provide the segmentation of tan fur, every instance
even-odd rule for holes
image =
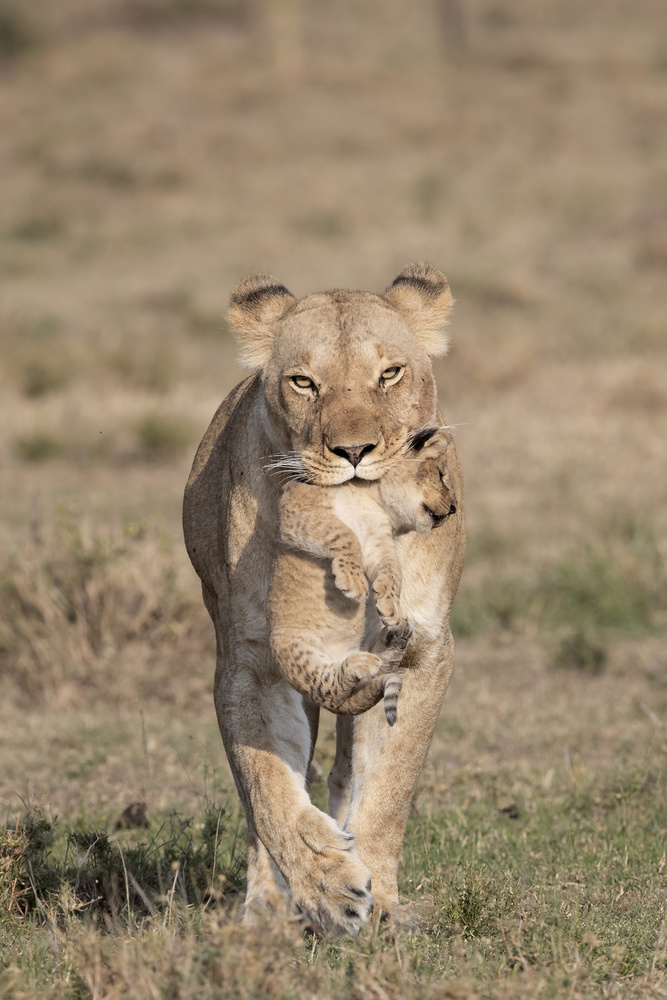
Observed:
[[[397,868],[409,807],[451,671],[453,651],[448,612],[457,587],[465,554],[461,471],[453,445],[448,449],[448,467],[458,508],[435,532],[401,534],[394,543],[401,574],[401,607],[416,629],[404,659],[400,718],[392,729],[386,725],[381,704],[357,716],[339,716],[336,760],[330,778],[330,818],[311,805],[304,785],[317,731],[318,707],[289,684],[273,661],[268,611],[269,587],[279,546],[279,503],[285,480],[298,475],[311,484],[335,488],[354,478],[355,487],[381,479],[402,460],[410,434],[437,421],[435,388],[428,353],[441,350],[450,299],[443,274],[424,264],[408,270],[384,297],[365,292],[337,291],[296,300],[281,285],[266,277],[248,279],[233,293],[230,317],[237,326],[245,357],[258,368],[222,402],[197,452],[185,494],[184,527],[188,551],[201,580],[204,600],[215,626],[217,642],[215,701],[222,738],[248,820],[249,862],[246,920],[251,920],[254,907],[289,898],[312,927],[330,934],[355,933],[368,919],[373,899],[385,910],[397,905]],[[330,561],[294,552],[286,555],[285,571],[301,582],[303,623],[308,626],[308,597],[344,599],[332,580]]]
[[[382,479],[371,483],[355,480],[332,489],[292,482],[285,486],[280,502],[280,535],[287,548],[276,556],[270,596],[271,645],[280,670],[289,682],[306,697],[338,714],[355,714],[372,707],[382,694],[385,714],[390,725],[395,725],[402,680],[395,671],[413,629],[400,608],[401,575],[393,535],[413,530],[421,532],[430,531],[457,509],[448,476],[446,453],[451,440],[445,430],[430,429],[428,440],[412,447]],[[293,574],[288,554],[294,550],[331,561],[331,575],[340,595],[329,585],[318,604],[315,592],[305,592],[303,573]],[[304,603],[308,604],[308,626],[304,626]],[[379,635],[379,621],[387,628]],[[373,588],[370,596],[367,577]]]

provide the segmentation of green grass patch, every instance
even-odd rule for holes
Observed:
[[[145,831],[120,831],[88,824],[67,829],[36,809],[10,823],[0,838],[0,906],[7,915],[17,917],[65,915],[69,912],[106,915],[128,927],[147,915],[168,914],[175,905],[203,905],[208,901],[235,897],[245,883],[244,838],[239,839],[240,820],[229,823],[225,808],[205,801],[200,816],[185,818],[173,814],[153,823],[148,838]]]
[[[20,221],[11,232],[11,236],[17,240],[33,243],[44,242],[58,239],[65,234],[65,226],[63,220],[55,214],[47,214],[45,215],[32,215]]]
[[[17,436],[14,443],[14,451],[18,458],[29,463],[40,463],[63,456],[65,450],[64,442],[50,431],[38,430]]]
[[[125,18],[139,28],[160,28],[200,20],[219,20],[234,23],[244,23],[249,13],[249,4],[244,0],[133,0],[124,4],[123,11]]]
[[[182,454],[192,442],[194,435],[194,430],[190,421],[167,413],[154,412],[145,414],[137,423],[135,428],[141,457],[148,462],[159,462],[168,461]]]
[[[600,671],[605,663],[605,635],[617,631],[641,633],[661,628],[667,623],[667,564],[651,526],[632,519],[627,524],[544,569],[537,580],[527,581],[496,571],[472,593],[463,589],[453,609],[452,623],[455,634],[470,637],[492,629],[513,630],[528,622],[535,623],[543,635],[560,636],[558,658],[565,664]]]
[[[49,357],[35,357],[25,360],[20,373],[20,381],[25,396],[29,398],[37,398],[65,387],[70,380],[72,373],[72,368],[71,364],[66,365]]]
[[[0,0],[0,59],[13,60],[20,57],[33,48],[37,40],[33,26],[18,3],[9,2],[9,0]]]
[[[292,998],[315,995],[324,998],[535,997],[661,996],[667,982],[666,888],[667,816],[664,747],[654,746],[644,764],[593,777],[582,770],[560,774],[546,790],[538,774],[523,778],[510,807],[498,808],[498,784],[512,785],[512,776],[458,772],[447,791],[449,806],[409,822],[400,890],[420,914],[420,932],[412,936],[387,923],[368,928],[358,939],[329,942],[301,936],[297,925],[266,924],[255,930],[235,926],[232,911],[244,894],[243,820],[205,798],[197,817],[168,816],[153,821],[148,831],[119,831],[82,822],[66,827],[35,811],[10,824],[0,838],[0,902],[2,906],[0,979],[9,969],[26,997],[176,996],[186,998]]]

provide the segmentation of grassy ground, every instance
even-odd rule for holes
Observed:
[[[665,754],[667,750],[667,329],[667,59],[662,0],[582,4],[501,0],[405,6],[398,0],[317,4],[226,0],[62,0],[56,5],[0,0],[0,506],[0,804],[0,997],[356,997],[658,997],[667,994]],[[241,376],[223,314],[230,287],[251,270],[271,270],[297,294],[336,285],[382,289],[409,258],[428,259],[448,273],[456,298],[451,355],[436,366],[443,408],[456,430],[467,481],[471,549],[454,617],[458,662],[410,821],[400,889],[420,914],[422,933],[413,937],[381,924],[357,941],[320,944],[287,925],[242,932],[232,917],[243,890],[243,822],[228,775],[212,707],[213,636],[180,537],[180,497],[194,447],[219,401]],[[125,807],[146,802],[148,828],[116,826]],[[333,755],[333,731],[327,718],[316,755],[325,773]]]

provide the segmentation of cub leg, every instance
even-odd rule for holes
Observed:
[[[401,610],[400,595],[402,576],[390,523],[387,517],[375,523],[366,540],[366,569],[370,578],[378,612],[383,622],[390,630],[386,645],[404,649],[413,628]]]
[[[292,482],[284,490],[280,500],[280,528],[282,540],[290,546],[318,557],[332,560],[332,570],[336,586],[348,597],[357,601],[365,601],[368,595],[368,583],[362,567],[362,555],[359,541],[354,533],[328,508],[322,488]]]
[[[294,905],[307,924],[319,933],[330,935],[356,934],[369,918],[373,901],[370,891],[370,872],[357,855],[355,835],[340,829],[333,819],[312,806],[304,786],[311,745],[311,730],[302,697],[285,681],[270,683],[248,651],[246,662],[227,663],[223,674],[221,662],[216,675],[215,700],[219,723],[228,758],[246,813],[251,834],[251,851],[245,919],[252,920],[253,903],[268,902],[269,886],[281,887],[273,865],[289,889]]]
[[[359,651],[351,654],[339,663],[332,661],[323,644],[317,637],[280,630],[276,630],[271,639],[273,655],[283,675],[292,686],[309,700],[334,712],[340,711],[340,707],[357,687],[377,674],[382,665],[382,657],[375,653]]]
[[[360,680],[347,698],[338,705],[336,712],[340,715],[358,715],[373,707],[379,700],[384,699],[386,720],[393,726],[396,719],[396,705],[403,681],[396,672],[404,656],[403,643],[387,644],[392,631],[384,628],[371,651],[382,661],[378,671]]]

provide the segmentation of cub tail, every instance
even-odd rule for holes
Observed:
[[[386,719],[389,726],[393,726],[396,722],[397,718],[397,706],[398,698],[402,688],[402,682],[401,677],[397,674],[389,674],[386,678],[384,686],[384,710]]]

